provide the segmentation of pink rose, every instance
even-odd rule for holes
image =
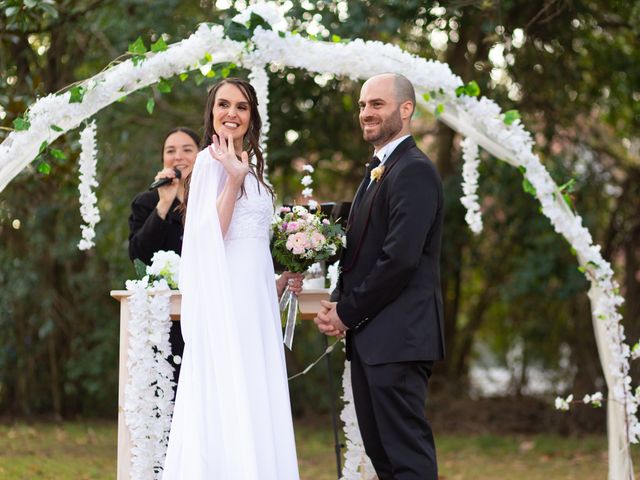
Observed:
[[[311,247],[315,250],[320,250],[324,244],[326,240],[325,236],[320,233],[316,231],[314,232],[313,232],[310,239]]]
[[[306,248],[309,248],[308,240],[302,231],[289,236],[286,243],[286,248],[291,251],[295,255],[300,255],[305,253]]]
[[[293,221],[293,222],[288,223],[286,229],[287,232],[295,232],[299,229],[299,225],[298,222]]]

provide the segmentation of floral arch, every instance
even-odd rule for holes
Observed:
[[[405,75],[415,86],[419,103],[434,113],[439,119],[463,136],[464,178],[462,203],[467,207],[467,221],[474,232],[480,233],[482,225],[476,190],[479,147],[522,171],[541,207],[542,213],[549,218],[555,230],[567,240],[575,253],[580,268],[590,283],[589,296],[591,303],[592,321],[608,392],[609,478],[615,480],[634,478],[629,445],[640,441],[640,424],[636,415],[640,398],[640,389],[633,391],[629,374],[629,361],[640,353],[626,344],[619,308],[624,300],[619,294],[611,266],[602,256],[581,218],[564,199],[562,190],[558,187],[533,151],[533,140],[518,119],[517,112],[503,112],[495,102],[484,97],[478,98],[477,86],[473,83],[466,85],[444,64],[414,56],[393,45],[361,40],[324,42],[276,29],[285,24],[274,5],[262,4],[251,7],[236,17],[227,29],[219,25],[202,24],[190,37],[168,46],[159,40],[148,53],[143,46],[129,59],[113,66],[59,94],[51,94],[35,102],[24,116],[14,121],[15,130],[0,144],[0,191],[46,147],[64,133],[74,129],[101,110],[131,93],[174,76],[198,69],[207,74],[215,63],[234,63],[250,70],[250,80],[258,93],[265,137],[268,133],[268,76],[264,67],[273,64],[304,69],[310,72],[332,74],[359,80],[384,72],[396,72]],[[358,472],[363,452],[357,440],[349,439],[343,478],[360,478]],[[94,149],[95,125],[90,125],[82,134],[83,154]],[[89,161],[85,194],[91,196],[91,169],[95,168]],[[91,229],[99,218],[83,215]]]

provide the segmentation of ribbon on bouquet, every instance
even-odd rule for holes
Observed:
[[[288,286],[287,286],[280,300],[279,307],[281,312],[287,311],[286,316],[286,320],[284,336],[284,343],[291,351],[294,336],[296,319],[298,310],[298,296],[290,290]]]

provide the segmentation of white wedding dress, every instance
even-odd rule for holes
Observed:
[[[273,210],[272,197],[251,173],[247,175],[244,183],[246,194],[237,200],[227,236],[222,237],[215,203],[226,178],[225,170],[205,149],[199,154],[192,174],[183,245],[180,276],[182,330],[185,346],[168,447],[162,480],[299,480],[280,320],[272,260],[269,248],[269,233]]]

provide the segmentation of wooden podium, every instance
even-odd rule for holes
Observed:
[[[129,299],[131,292],[124,290],[113,290],[109,294],[120,302],[120,331],[119,354],[119,382],[118,405],[118,436],[117,459],[117,480],[136,480],[130,478],[130,466],[131,462],[130,451],[130,435],[125,422],[124,408],[125,398],[125,388],[129,378],[129,373],[127,367],[129,339],[128,327],[130,318]],[[304,320],[312,320],[320,308],[320,300],[329,300],[329,289],[305,289],[299,296],[299,306],[301,314],[300,318]],[[181,295],[179,291],[172,291],[171,299],[170,318],[175,321],[180,319]]]

